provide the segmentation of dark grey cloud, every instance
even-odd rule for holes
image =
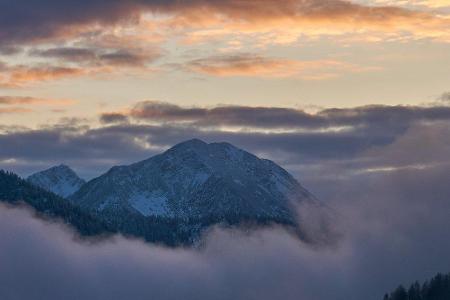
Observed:
[[[147,62],[155,60],[160,55],[157,53],[153,53],[148,50],[147,53],[135,53],[129,50],[118,50],[108,53],[101,54],[99,57],[101,61],[103,61],[108,64],[112,65],[123,66],[144,66]]]
[[[15,46],[7,45],[1,46],[0,44],[0,55],[6,55],[4,56],[13,55],[23,52],[22,48]]]
[[[446,92],[444,93],[438,97],[438,100],[442,102],[450,103],[450,92]]]
[[[94,49],[87,48],[65,47],[60,48],[52,48],[43,50],[39,50],[35,49],[30,51],[30,55],[35,56],[51,58],[58,58],[71,61],[78,61],[76,62],[95,59],[97,55]]]
[[[128,116],[118,113],[105,113],[101,115],[100,118],[101,123],[107,124],[120,123],[125,123],[129,121]]]
[[[222,125],[243,126],[250,126],[268,128],[279,128],[291,126],[300,127],[322,127],[326,126],[326,120],[317,115],[317,117],[306,113],[300,110],[286,108],[268,107],[227,106],[211,108],[187,108],[176,105],[163,102],[151,101],[139,102],[131,111],[130,115],[135,118],[152,121],[183,122],[190,121],[195,123],[200,126],[218,126]]]
[[[405,167],[409,165],[434,164],[447,160],[445,154],[432,153],[437,149],[447,149],[444,144],[427,152],[424,148],[435,140],[448,141],[446,129],[450,123],[449,107],[366,107],[349,109],[325,110],[313,115],[293,109],[275,108],[224,107],[208,109],[198,108],[184,108],[163,103],[146,102],[137,106],[146,122],[132,122],[132,117],[128,118],[128,114],[118,113],[105,114],[101,116],[102,123],[110,125],[97,128],[67,122],[34,130],[9,131],[0,135],[0,166],[11,169],[25,175],[39,168],[64,162],[80,170],[88,177],[101,172],[113,165],[129,163],[147,158],[182,141],[192,138],[200,138],[209,142],[226,141],[263,157],[271,159],[303,178],[321,176],[321,168],[327,168],[330,175],[335,168],[343,175],[371,168]],[[410,151],[406,154],[392,148],[399,143],[409,144]],[[231,131],[221,129],[225,126],[248,126],[251,129]],[[332,130],[327,126],[346,128],[343,130]],[[389,155],[378,153],[391,148]],[[31,167],[26,170],[27,162]],[[130,114],[136,118],[136,112]],[[18,163],[11,162],[14,158]]]
[[[115,128],[91,129],[87,130],[83,127],[73,127],[69,123],[57,126],[35,130],[12,132],[0,135],[1,153],[0,153],[1,160],[8,162],[0,164],[3,168],[12,169],[24,175],[47,166],[51,166],[57,161],[64,162],[82,171],[82,175],[90,177],[108,169],[112,166],[123,163],[131,163],[133,158],[137,160],[156,154],[155,150],[145,148],[136,142],[135,137],[144,136],[144,132],[153,128]],[[13,165],[8,161],[12,159],[17,160]]]
[[[307,113],[299,109],[271,107],[226,106],[210,108],[188,108],[163,102],[145,101],[137,104],[130,112],[130,116],[139,119],[153,121],[182,122],[191,122],[195,125],[202,126],[241,126],[263,128],[293,128],[318,129],[347,126],[354,127],[360,126],[383,127],[389,126],[396,131],[409,126],[412,122],[450,120],[450,107],[394,106],[367,106],[345,109],[326,109],[314,114]]]
[[[411,122],[426,121],[432,121],[449,120],[450,114],[450,107],[442,106],[427,107],[421,106],[394,106],[372,105],[362,107],[342,109],[328,109],[318,112],[321,116],[332,119],[334,123],[339,124],[358,124],[378,123],[380,124],[387,123],[392,125],[396,123],[410,124]]]
[[[352,134],[320,133],[314,134],[306,133],[288,133],[272,134],[244,132],[203,131],[197,128],[124,124],[93,129],[77,128],[63,125],[35,130],[12,132],[0,135],[0,159],[6,160],[15,159],[30,162],[42,162],[50,164],[63,162],[75,167],[90,168],[88,173],[92,174],[104,169],[106,164],[113,165],[127,163],[147,158],[179,142],[192,138],[200,138],[210,142],[217,141],[227,141],[255,153],[271,158],[280,163],[284,156],[296,157],[296,162],[302,161],[306,162],[311,159],[343,158],[352,156],[373,145],[381,145],[391,142],[394,137],[390,134],[383,136],[365,136],[361,133]]]
[[[156,48],[148,49],[140,49],[129,47],[131,49],[112,49],[94,48],[72,47],[64,47],[44,49],[34,49],[28,52],[32,56],[55,59],[63,63],[75,63],[87,66],[101,66],[105,65],[110,66],[126,66],[143,67],[147,64],[154,61],[161,56],[160,50]]]
[[[105,24],[111,24],[119,21],[125,18],[132,18],[136,11],[136,1],[104,1],[100,0],[92,1],[74,1],[70,0],[62,1],[14,1],[2,0],[0,3],[0,40],[3,42],[27,42],[46,39],[57,36],[64,35],[64,31],[69,29],[72,26],[78,26],[97,22]]]

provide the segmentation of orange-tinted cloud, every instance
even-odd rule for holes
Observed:
[[[160,24],[166,24],[168,29],[189,29],[204,30],[212,27],[225,29],[232,33],[277,33],[272,36],[273,42],[294,40],[303,34],[308,35],[359,33],[375,31],[393,35],[402,35],[407,34],[417,37],[428,37],[449,40],[450,19],[430,12],[422,12],[394,6],[369,6],[341,0],[197,0],[178,1],[176,0],[120,1],[83,0],[79,1],[52,1],[46,0],[29,3],[29,1],[18,0],[0,11],[0,41],[4,43],[23,43],[76,36],[87,32],[91,33],[105,28],[124,25],[140,27],[143,13],[155,14]],[[441,6],[447,0],[420,0],[431,4]],[[165,16],[159,20],[157,16]]]
[[[300,37],[315,38],[323,36],[339,36],[346,41],[359,41],[376,42],[426,38],[450,42],[450,16],[429,11],[422,11],[393,6],[371,6],[340,0],[207,0],[168,1],[156,0],[141,1],[137,0],[105,2],[100,0],[62,1],[55,2],[46,0],[29,3],[23,0],[18,0],[0,12],[0,45],[11,55],[17,55],[16,50],[25,45],[32,46],[36,50],[25,53],[31,56],[30,60],[45,59],[44,63],[38,65],[0,66],[0,87],[20,87],[32,83],[103,73],[114,73],[125,70],[148,71],[149,65],[162,55],[161,44],[168,41],[196,43],[218,39],[228,44],[230,50],[256,51],[254,48],[272,44],[284,44],[296,42]],[[345,72],[358,72],[368,70],[342,61],[325,59],[303,61],[243,55],[194,59],[186,63],[181,62],[188,70],[214,76],[246,76],[276,78],[296,76],[304,79],[315,80],[334,78]],[[446,0],[416,0],[440,5]]]
[[[60,106],[64,106],[71,105],[75,103],[75,101],[68,99],[52,99],[38,98],[26,96],[0,96],[0,105],[43,105]]]
[[[296,40],[303,35],[310,36],[356,34],[371,32],[376,32],[398,38],[407,35],[416,38],[422,38],[427,37],[450,41],[450,19],[427,12],[422,12],[391,6],[375,7],[337,0],[289,0],[281,1],[270,0],[248,1],[230,0],[228,1],[213,1],[201,6],[187,7],[171,20],[172,26],[180,28],[196,28],[193,34],[198,37],[198,31],[209,30],[208,28],[221,28],[221,34],[256,34],[260,33],[267,34],[265,42],[270,43],[288,43]]]
[[[84,70],[78,68],[51,66],[37,66],[33,67],[19,66],[13,66],[7,69],[0,77],[0,86],[13,87],[20,87],[32,83],[65,78],[70,77],[75,77],[80,76],[86,73]]]
[[[162,51],[157,47],[150,45],[146,47],[142,47],[125,43],[120,47],[116,44],[114,48],[100,46],[95,43],[103,41],[84,41],[87,45],[52,47],[35,47],[26,52],[30,61],[28,65],[23,64],[19,65],[10,65],[0,62],[0,86],[7,87],[21,87],[32,83],[84,76],[103,74],[112,74],[121,71],[141,72],[150,70],[150,64],[162,56]],[[36,63],[36,60],[42,61],[43,58],[44,62]]]
[[[439,8],[450,7],[450,1],[448,0],[395,0],[374,0],[374,2],[378,4],[390,5],[417,6],[422,6],[432,8]]]
[[[0,114],[8,114],[23,113],[27,113],[32,112],[32,110],[27,108],[17,107],[13,107],[1,108],[0,106]]]
[[[362,68],[345,62],[334,60],[316,60],[304,61],[285,59],[273,58],[250,54],[240,54],[236,55],[229,55],[217,56],[190,61],[186,66],[188,70],[209,75],[222,77],[237,76],[272,78],[295,77],[310,80],[316,80],[327,79],[339,76],[343,72],[360,72],[370,68]]]

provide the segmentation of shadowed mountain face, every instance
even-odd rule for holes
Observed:
[[[262,159],[226,143],[216,143],[208,144],[199,140],[191,140],[175,146],[162,154],[129,166],[115,167],[105,174],[87,183],[71,197],[72,201],[83,207],[100,212],[106,210],[121,209],[145,216],[156,216],[182,218],[224,217],[231,214],[249,217],[257,217],[278,218],[292,221],[294,216],[291,210],[292,203],[304,200],[313,200],[312,195],[302,187],[291,175],[271,161]]]
[[[113,232],[114,230],[101,220],[88,212],[69,202],[65,199],[55,194],[34,185],[12,173],[8,173],[0,169],[0,202],[4,202],[13,205],[24,203],[31,207],[41,216],[48,218],[55,218],[73,226],[82,236],[90,236],[104,234]]]
[[[48,191],[50,191],[62,197],[67,197],[71,195],[78,190],[86,182],[79,177],[72,169],[65,165],[59,165],[43,171],[33,174],[27,178],[28,182],[32,183],[34,185],[42,188]]]
[[[40,172],[28,177],[28,183],[67,198],[77,208],[105,223],[110,228],[127,235],[141,237],[151,242],[165,243],[169,245],[190,244],[196,241],[204,230],[214,225],[259,225],[274,224],[287,225],[307,240],[314,241],[312,237],[308,236],[306,220],[311,219],[317,208],[322,208],[321,204],[286,171],[271,161],[257,157],[228,143],[206,143],[200,140],[194,139],[179,144],[161,154],[140,162],[127,166],[112,167],[107,173],[86,183],[75,174],[69,167],[62,165]]]
[[[208,144],[199,140],[191,140],[179,144],[161,154],[144,161],[127,166],[114,167],[105,174],[88,182],[70,197],[71,201],[85,209],[92,211],[112,222],[116,222],[118,218],[153,218],[174,220],[187,226],[188,231],[203,227],[207,224],[215,224],[225,222],[235,224],[242,222],[264,222],[296,225],[296,205],[305,202],[317,203],[314,197],[306,190],[286,171],[271,161],[259,158],[228,143],[214,143]]]

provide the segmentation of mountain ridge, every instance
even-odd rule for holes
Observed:
[[[70,201],[91,212],[96,214],[105,221],[133,234],[141,229],[129,229],[136,226],[133,222],[142,224],[151,219],[175,224],[177,234],[184,236],[189,240],[194,240],[208,227],[219,224],[238,224],[247,222],[261,224],[278,224],[299,227],[297,210],[299,204],[309,203],[318,204],[318,200],[297,181],[292,175],[272,161],[258,157],[229,143],[206,143],[198,139],[193,139],[178,144],[160,154],[126,166],[114,166],[102,175],[87,182],[79,190],[69,197]]]
[[[27,181],[34,185],[42,188],[48,191],[50,191],[62,197],[66,198],[68,197],[80,189],[82,185],[83,185],[87,182],[81,178],[68,166],[63,164],[59,164],[61,165],[51,167],[51,168],[35,173],[27,177]]]
[[[240,203],[227,203],[231,205],[249,205],[248,198],[255,198],[255,192],[263,203],[268,198],[276,196],[287,205],[287,193],[293,194],[297,193],[303,198],[314,199],[313,195],[305,189],[286,171],[271,161],[257,157],[228,143],[212,143],[208,144],[198,139],[192,139],[178,144],[166,151],[150,158],[127,166],[119,166],[113,167],[104,174],[88,182],[69,199],[84,207],[88,207],[100,211],[112,205],[126,206],[130,209],[145,216],[153,215],[176,216],[181,216],[192,213],[192,207],[198,207],[199,201],[192,198],[200,199],[209,196],[204,193],[205,189],[225,193],[221,198],[221,204],[233,198],[232,194],[241,199]],[[283,214],[280,207],[276,208],[274,214]],[[183,201],[187,201],[191,205],[182,207]],[[219,213],[211,210],[202,214]],[[257,205],[253,205],[253,210],[258,210]],[[288,208],[284,206],[284,213],[287,213]],[[212,198],[218,198],[211,194]]]
[[[328,238],[328,231],[318,239],[310,233],[308,222],[310,212],[325,211],[322,204],[287,171],[271,160],[260,158],[227,142],[207,143],[198,139],[192,139],[177,144],[164,152],[130,165],[113,166],[107,172],[80,185],[76,191],[66,196],[66,201],[124,235],[142,238],[149,242],[161,243],[172,246],[193,244],[200,240],[204,231],[213,226],[243,226],[247,228],[271,225],[280,225],[291,230],[305,241],[321,243]],[[65,179],[78,177],[75,172],[65,165],[60,165],[38,173],[38,178]],[[319,220],[320,226],[328,228],[332,223],[328,218]],[[43,188],[55,188],[45,184]],[[43,180],[47,183],[52,180]]]
[[[64,223],[72,225],[82,236],[90,236],[108,234],[116,232],[104,222],[88,212],[85,211],[61,197],[40,187],[32,184],[13,173],[4,171],[0,169],[0,202],[7,203],[13,205],[19,205],[23,203],[34,209],[40,217],[62,220]]]

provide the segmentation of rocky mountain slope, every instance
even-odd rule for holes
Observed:
[[[73,226],[82,236],[89,236],[102,234],[113,233],[115,230],[100,219],[88,212],[87,212],[63,198],[34,185],[12,173],[6,172],[0,169],[0,202],[16,205],[25,204],[31,207],[36,211],[38,215],[45,217],[47,219],[52,218]]]
[[[33,174],[26,179],[31,183],[48,191],[50,191],[62,197],[67,197],[71,195],[78,190],[86,182],[78,176],[71,168],[65,165],[59,165],[40,172]]]
[[[239,224],[243,222],[288,224],[297,227],[297,205],[304,203],[318,203],[316,199],[305,189],[286,171],[271,161],[259,158],[228,143],[208,143],[194,139],[179,144],[159,155],[131,165],[114,167],[103,175],[88,182],[69,198],[74,203],[85,209],[97,214],[112,224],[133,235],[136,230],[129,227],[142,227],[146,220],[175,224],[177,235],[195,236],[204,228],[217,223]]]

